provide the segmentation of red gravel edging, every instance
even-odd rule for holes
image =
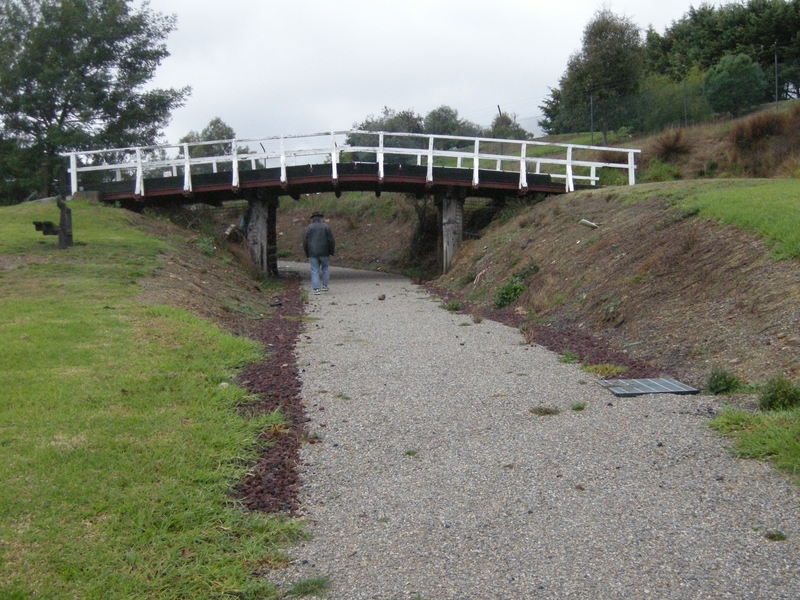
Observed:
[[[239,376],[239,383],[260,399],[239,407],[246,414],[270,413],[279,407],[291,422],[287,432],[272,435],[263,432],[258,438],[264,447],[258,460],[249,467],[247,476],[235,487],[235,496],[248,510],[275,513],[297,514],[299,507],[297,496],[302,483],[299,473],[299,451],[306,438],[306,425],[307,419],[301,399],[301,385],[294,351],[297,339],[303,325],[304,310],[299,281],[287,281],[284,295],[268,320],[249,326],[243,334],[262,343],[268,355],[265,361],[250,366]]]
[[[624,374],[619,376],[626,379],[655,378],[674,375],[666,372],[651,361],[637,360],[632,358],[627,354],[612,348],[601,337],[586,331],[579,331],[565,326],[536,324],[529,321],[525,317],[510,309],[498,309],[486,310],[478,310],[482,317],[518,328],[525,324],[526,328],[523,334],[528,342],[539,345],[560,355],[567,351],[574,353],[580,362],[591,364],[610,364],[626,367]],[[434,284],[426,284],[428,291],[441,297],[444,305],[455,299],[462,305],[461,313],[470,314],[476,309],[472,304],[463,300],[452,292]]]

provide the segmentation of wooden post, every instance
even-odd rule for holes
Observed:
[[[59,240],[59,248],[64,249],[73,245],[72,219],[71,210],[67,205],[63,197],[59,196],[57,200],[57,205],[60,209]]]
[[[260,273],[278,277],[277,256],[277,208],[280,200],[275,196],[267,196],[260,190],[257,196],[249,199],[249,215],[246,226],[246,235],[248,247],[254,265]]]
[[[249,212],[246,227],[246,236],[249,252],[254,265],[259,272],[263,274],[267,274],[267,242],[266,238],[267,224],[267,212],[264,200],[256,198],[249,199]]]
[[[442,211],[442,233],[443,243],[442,247],[443,257],[443,272],[446,273],[451,269],[453,259],[462,240],[463,232],[463,214],[464,200],[454,196],[453,191],[449,191],[443,200]]]

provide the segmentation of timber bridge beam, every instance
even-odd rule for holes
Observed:
[[[86,151],[68,153],[71,192],[97,191],[103,200],[132,208],[173,204],[220,204],[226,200],[247,199],[251,206],[246,235],[254,262],[262,272],[277,274],[276,211],[281,195],[298,199],[302,194],[332,192],[338,196],[348,191],[399,192],[418,196],[433,195],[442,199],[443,269],[448,270],[462,237],[464,198],[468,197],[500,198],[538,194],[559,194],[573,191],[579,186],[596,186],[599,182],[598,169],[619,169],[627,172],[629,185],[635,184],[637,149],[516,140],[352,130],[310,135],[245,139]]]

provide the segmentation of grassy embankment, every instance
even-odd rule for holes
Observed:
[[[689,211],[699,210],[700,216],[710,218],[724,225],[731,224],[759,235],[771,246],[773,256],[777,259],[800,260],[800,183],[796,180],[758,180],[741,182],[734,186],[719,189],[709,186],[686,197],[681,203]],[[729,408],[711,422],[711,427],[735,440],[735,453],[740,457],[772,460],[776,466],[796,476],[800,474],[800,403],[783,410],[763,410],[756,414]],[[770,385],[761,388],[761,406],[771,402]],[[795,384],[788,383],[793,401],[800,400],[800,393]]]
[[[137,282],[158,270],[158,254],[169,252],[169,245],[130,225],[124,211],[78,202],[72,204],[76,246],[58,251],[55,238],[35,233],[32,220],[58,220],[55,204],[34,204],[0,209],[0,482],[0,595],[5,598],[172,598],[275,597],[273,587],[249,577],[255,568],[281,560],[280,546],[303,535],[300,523],[241,511],[232,501],[230,491],[256,450],[256,435],[284,417],[278,414],[247,421],[235,411],[246,392],[230,382],[239,368],[260,358],[262,349],[249,340],[233,337],[181,310],[160,306],[147,306],[137,301]]]

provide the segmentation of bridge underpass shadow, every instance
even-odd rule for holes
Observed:
[[[332,265],[330,268],[331,282],[331,287],[346,284],[349,282],[363,284],[372,281],[378,282],[390,279],[399,279],[411,281],[406,277],[400,275],[375,271],[355,269]],[[278,261],[278,271],[282,275],[298,277],[302,278],[305,284],[310,285],[310,267],[308,262],[300,262]]]

